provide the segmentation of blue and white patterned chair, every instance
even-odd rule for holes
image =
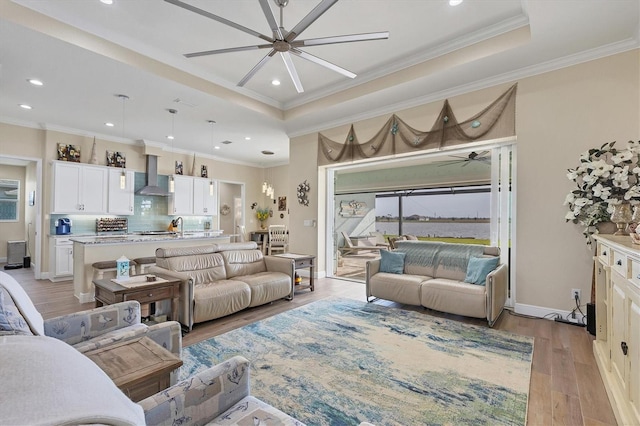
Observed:
[[[147,336],[169,351],[181,358],[182,338],[179,322],[171,321],[149,326],[141,323],[140,304],[136,301],[123,302],[44,320],[20,284],[12,276],[0,271],[0,334],[42,335],[56,338],[72,346],[82,353],[120,341],[143,336]],[[178,369],[172,375],[171,381],[173,385],[178,374]]]

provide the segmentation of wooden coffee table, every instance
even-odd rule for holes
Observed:
[[[131,277],[131,283],[119,284],[110,279],[106,279],[92,280],[95,287],[95,301],[96,307],[132,300],[136,300],[143,304],[155,302],[167,299],[172,300],[170,319],[178,321],[178,313],[179,289],[181,280],[170,277],[164,277],[157,274],[157,281],[145,282],[145,275]]]
[[[137,402],[163,390],[170,386],[170,373],[183,364],[182,360],[147,337],[142,337],[135,339],[119,342],[86,352],[85,355],[97,364],[132,401]]]

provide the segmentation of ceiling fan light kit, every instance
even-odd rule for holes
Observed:
[[[349,78],[355,78],[357,74],[298,48],[302,47],[387,39],[390,32],[380,32],[335,36],[303,40],[295,39],[339,0],[323,0],[290,31],[285,30],[283,22],[283,11],[290,0],[273,0],[280,9],[280,26],[277,22],[268,0],[258,0],[273,34],[272,38],[265,35],[179,0],[164,0],[169,3],[239,30],[268,42],[268,44],[261,44],[189,53],[183,55],[188,58],[192,58],[217,54],[262,49],[271,49],[240,81],[237,85],[243,87],[274,55],[279,54],[298,93],[304,92],[303,86],[291,56],[292,54],[341,74]]]

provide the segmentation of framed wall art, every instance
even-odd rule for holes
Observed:
[[[64,161],[75,162],[80,162],[80,148],[74,145],[71,145],[60,143],[59,142],[57,152],[58,156],[58,160]]]
[[[201,177],[206,178],[208,178],[208,169],[206,165],[201,165]]]
[[[106,150],[106,165],[112,167],[126,168],[126,155],[122,152],[112,151]]]
[[[183,165],[182,161],[175,161],[175,174],[179,175],[183,175]]]

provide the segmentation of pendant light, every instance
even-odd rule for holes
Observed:
[[[174,109],[168,109],[168,112],[172,115],[171,132],[167,137],[167,139],[171,140],[171,148],[172,154],[174,151],[173,141],[174,139],[174,133],[175,115],[178,111]],[[169,178],[169,190],[170,194],[175,192],[175,181],[172,173]]]
[[[217,123],[213,120],[208,120],[209,125],[210,123],[211,129],[211,137],[212,151],[213,153],[215,149],[214,140],[214,124]],[[214,195],[214,185],[213,180],[214,179],[210,178],[209,187],[209,195],[212,196]]]
[[[122,103],[122,127],[121,125],[122,133],[122,139],[124,139],[125,119],[125,103],[129,98],[127,95],[121,94],[116,95],[121,99]],[[123,168],[120,177],[120,189],[124,190],[124,188],[125,190],[127,185],[126,178],[126,172],[125,168]]]

